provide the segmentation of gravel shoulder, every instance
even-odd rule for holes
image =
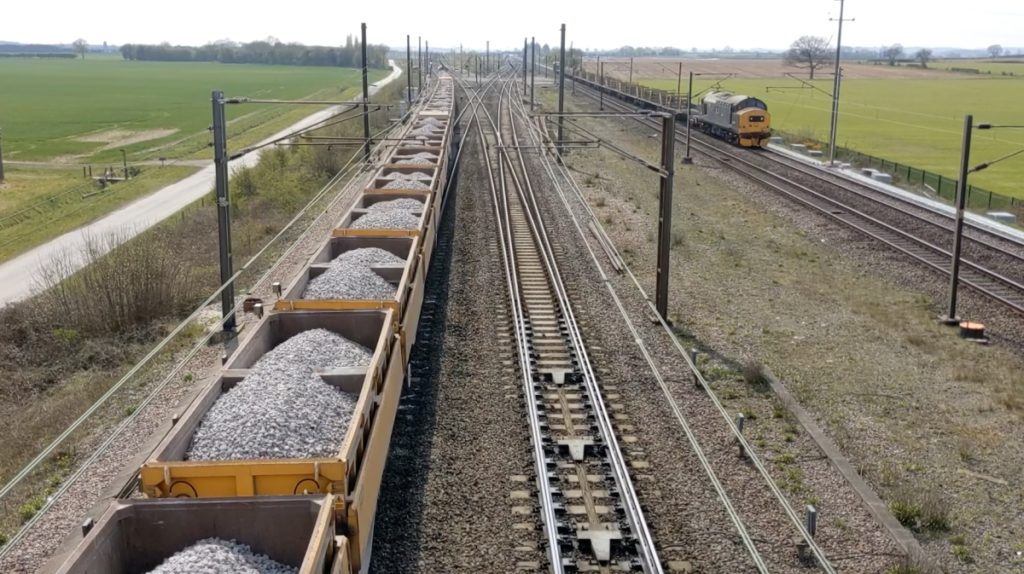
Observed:
[[[968,292],[962,293],[962,315],[987,323],[996,343],[987,347],[967,343],[936,323],[947,282],[862,238],[795,207],[698,156],[696,166],[677,171],[674,217],[671,311],[678,331],[710,356],[702,365],[728,409],[755,414],[750,436],[762,447],[795,501],[806,500],[830,489],[829,481],[808,485],[810,473],[802,464],[800,473],[788,469],[803,458],[795,449],[803,441],[784,415],[776,419],[773,397],[762,396],[742,380],[741,365],[752,358],[763,362],[814,416],[884,500],[918,528],[918,538],[932,560],[948,572],[1015,572],[1024,564],[1024,492],[1019,485],[1024,453],[1013,429],[1019,428],[1024,396],[1019,320]],[[642,169],[598,153],[574,151],[570,162],[603,224],[649,294],[653,292],[657,197],[657,182]],[[658,141],[633,125],[603,119],[587,125],[642,157],[656,158]],[[840,531],[851,524],[823,513],[823,523]]]

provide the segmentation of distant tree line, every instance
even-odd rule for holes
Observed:
[[[273,38],[241,44],[229,41],[219,41],[199,47],[175,46],[165,43],[157,45],[135,44],[123,44],[120,49],[123,59],[143,61],[185,61],[281,65],[357,67],[361,65],[360,43],[349,35],[344,47],[311,46],[295,43],[283,43]],[[368,67],[387,68],[389,46],[369,44],[367,48]]]
[[[52,57],[51,54],[67,54],[75,58],[74,52],[68,48],[54,45],[42,44],[25,44],[3,43],[0,46],[0,53],[7,55],[20,55],[28,57]],[[67,56],[57,56],[61,58]]]
[[[78,57],[75,53],[67,52],[18,52],[14,53],[0,52],[0,58],[41,58],[64,59],[75,59]]]

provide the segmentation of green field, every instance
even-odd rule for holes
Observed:
[[[84,60],[48,60],[7,58],[0,60],[0,84],[4,91],[0,103],[0,126],[3,130],[5,159],[10,160],[58,160],[78,163],[119,159],[122,146],[132,160],[159,155],[176,156],[163,147],[187,138],[206,140],[205,129],[211,122],[210,90],[223,89],[228,95],[267,98],[303,98],[315,94],[318,98],[347,99],[356,93],[360,78],[358,69],[194,63],[125,61],[114,57],[90,57]],[[268,121],[284,114],[296,118],[315,111],[308,106],[296,107],[246,105],[231,108],[229,118],[261,116]],[[194,149],[178,144],[179,158],[194,153]],[[385,71],[373,70],[371,82],[386,76]],[[135,143],[132,139],[158,136]]]
[[[119,57],[90,57],[84,60],[0,58],[0,121],[7,182],[0,187],[0,260],[4,260],[186,176],[198,169],[197,165],[162,165],[158,159],[210,160],[211,89],[222,89],[227,95],[266,99],[348,100],[360,91],[361,71],[342,68],[124,61]],[[324,107],[313,105],[266,105],[246,104],[227,106],[229,149],[237,150],[253,144]],[[97,195],[97,186],[82,178],[82,165],[91,165],[96,176],[107,166],[120,168],[124,148],[128,163],[143,170],[138,178],[127,184],[118,184]],[[386,77],[387,71],[374,70],[369,73],[371,82]]]
[[[1024,115],[1020,111],[1020,99],[1024,91],[1024,77],[951,76],[947,79],[852,79],[843,81],[837,142],[840,146],[955,178],[958,174],[964,114],[973,113],[976,123],[1023,125]],[[801,88],[801,83],[788,78],[766,79],[730,79],[722,83],[721,88],[755,96],[767,102],[775,130],[823,141],[828,139],[831,108],[831,80],[815,80],[814,88]],[[972,185],[1001,194],[1024,198],[1024,155],[1020,155],[971,176]],[[971,148],[972,165],[995,159],[1024,147],[1024,129],[975,131]],[[676,81],[667,79],[643,81],[645,85],[672,91],[676,90]],[[694,92],[708,88],[711,81],[694,81]]]

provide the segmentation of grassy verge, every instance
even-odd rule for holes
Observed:
[[[101,190],[95,183],[81,179],[81,172],[74,172],[20,168],[12,170],[8,184],[15,192],[11,207],[3,211],[4,222],[0,232],[0,261],[5,261],[36,246],[96,219],[120,207],[190,175],[198,169],[193,167],[171,166],[166,167],[148,166],[134,180],[109,186]]]

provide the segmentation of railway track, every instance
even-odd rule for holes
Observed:
[[[725,167],[755,181],[793,201],[882,243],[949,278],[952,253],[945,247],[952,244],[952,217],[931,211],[925,212],[909,203],[847,180],[837,181],[835,177],[780,155],[741,150],[698,134],[692,134],[691,144],[696,150]],[[985,229],[965,222],[964,251],[961,260],[960,283],[1008,307],[1018,313],[1024,314],[1024,257],[1012,242]],[[635,111],[632,106],[606,97],[603,104],[624,111]],[[592,99],[599,98],[595,90],[587,86],[577,89]],[[657,127],[657,122],[642,118],[635,118],[646,126]],[[676,130],[677,141],[685,141],[684,127]],[[797,175],[779,173],[779,166]]]
[[[663,572],[667,561],[660,559],[651,530],[646,522],[627,466],[632,460],[624,456],[579,326],[541,212],[523,149],[549,149],[551,141],[544,141],[531,126],[525,140],[520,138],[516,125],[529,125],[529,117],[518,97],[514,79],[494,81],[474,93],[464,85],[471,99],[476,98],[476,130],[487,149],[487,164],[514,329],[519,370],[528,409],[537,477],[537,493],[550,571]],[[619,310],[662,391],[700,466],[692,472],[703,473],[735,531],[734,542],[757,572],[800,570],[812,565],[825,572],[835,571],[719,402],[711,424],[726,425],[729,438],[710,441],[731,446],[734,439],[747,448],[748,461],[736,460],[732,445],[724,458],[717,446],[707,455],[667,385],[664,368],[652,358],[641,335],[619,301]],[[768,520],[758,514],[764,509],[744,500],[740,511],[731,501],[725,482],[737,486],[735,475],[727,481],[719,480],[714,467],[725,459],[749,470],[768,484],[763,500],[779,502],[785,511]],[[770,523],[777,527],[789,522],[794,528],[754,534],[748,531],[742,511],[761,528]],[[802,567],[791,543],[801,539],[806,552]],[[555,186],[551,160],[545,160],[545,171]],[[744,479],[740,498],[748,498],[749,483]],[[689,508],[689,512],[715,512],[715,509]],[[768,556],[762,556],[758,543],[769,547]],[[772,548],[769,538],[781,542]],[[696,377],[706,385],[691,363]]]
[[[476,124],[479,137],[487,143],[487,166],[497,221],[521,377],[528,408],[537,478],[538,497],[547,544],[548,565],[551,572],[582,571],[659,573],[663,571],[601,393],[559,272],[552,247],[530,197],[533,191],[519,151],[510,104],[515,83],[510,77],[492,85],[498,94],[497,112],[492,114],[486,102],[481,102]]]

